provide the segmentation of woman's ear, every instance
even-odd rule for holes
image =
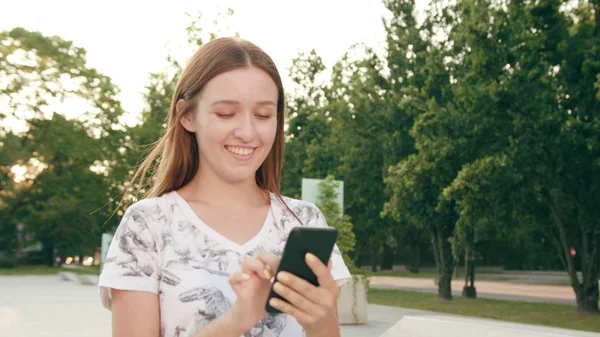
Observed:
[[[193,113],[185,113],[185,107],[187,103],[184,99],[179,99],[176,104],[176,112],[178,115],[185,114],[181,117],[180,122],[181,124],[187,131],[192,132],[196,132],[196,127],[194,121],[195,117]]]

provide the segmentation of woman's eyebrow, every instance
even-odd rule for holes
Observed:
[[[271,105],[275,107],[278,105],[276,103],[272,101],[267,100],[265,101],[261,101],[257,103],[257,105],[266,106]]]
[[[219,100],[210,104],[210,106],[213,106],[219,104],[233,105],[237,105],[241,104],[237,101],[233,100]],[[276,107],[278,105],[274,102],[269,100],[263,100],[265,101],[260,101],[255,105],[259,106],[272,106]]]
[[[219,100],[210,104],[210,106],[213,106],[219,104],[235,105],[239,105],[240,103],[238,101],[232,100]]]

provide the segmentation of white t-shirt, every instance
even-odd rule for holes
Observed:
[[[275,195],[271,193],[271,206],[266,219],[259,233],[243,245],[233,242],[217,232],[203,222],[180,195],[173,191],[162,196],[139,201],[127,209],[116,231],[108,251],[100,277],[98,286],[103,305],[110,310],[110,288],[144,291],[158,294],[160,299],[161,337],[178,337],[191,336],[204,326],[230,309],[237,297],[228,282],[229,274],[241,271],[241,263],[245,257],[254,256],[259,247],[280,257],[291,228],[301,225]],[[303,329],[293,317],[285,314],[267,316],[243,336],[246,337],[299,337],[304,335]],[[304,226],[317,227],[327,226],[324,216],[315,204],[285,197],[285,201],[302,222]],[[337,280],[351,278],[336,244],[332,256],[332,277]]]

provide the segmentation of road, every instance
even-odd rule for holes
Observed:
[[[576,305],[575,294],[572,288],[568,286],[515,283],[487,281],[476,281],[475,285],[477,292],[479,298],[487,298],[552,303]],[[373,276],[371,279],[371,287],[381,289],[396,289],[434,293],[438,293],[438,288],[434,283],[433,279],[423,278],[395,277],[385,276]],[[453,295],[461,295],[464,284],[464,280],[455,280],[451,282]]]

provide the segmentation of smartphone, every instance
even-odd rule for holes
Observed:
[[[314,255],[327,265],[337,239],[337,230],[333,227],[295,227],[290,231],[278,269],[275,275],[275,283],[277,280],[277,276],[280,271],[285,271],[297,276],[307,281],[318,287],[318,282],[317,278],[305,261],[305,255],[309,252]],[[269,301],[273,297],[286,301],[271,288],[266,307],[266,311],[271,314],[277,314],[282,312],[270,306]]]

